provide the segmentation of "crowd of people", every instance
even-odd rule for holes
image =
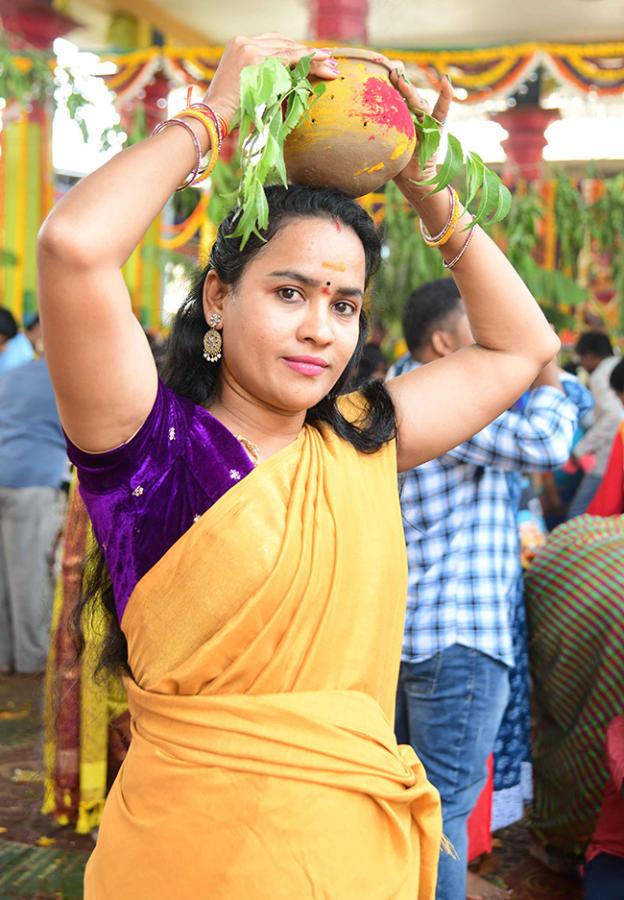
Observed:
[[[581,376],[557,364],[558,341],[532,297],[496,246],[460,209],[457,197],[422,187],[428,173],[415,157],[396,182],[423,220],[425,239],[442,253],[452,276],[416,288],[406,303],[402,324],[408,352],[388,366],[382,347],[366,341],[365,289],[380,259],[379,236],[365,211],[336,191],[301,187],[268,189],[269,227],[245,245],[231,237],[234,212],[221,226],[209,262],[177,316],[165,351],[148,340],[132,314],[119,268],[170,194],[192,169],[195,147],[210,144],[205,111],[115,157],[62,198],[42,231],[39,256],[43,334],[35,316],[19,327],[8,310],[0,309],[0,673],[46,673],[45,811],[83,832],[100,829],[86,875],[85,896],[200,896],[209,882],[212,897],[363,897],[459,900],[494,896],[467,868],[483,835],[522,818],[529,798],[534,851],[546,865],[583,872],[587,900],[622,900],[624,865],[624,363],[601,331],[581,334],[574,350]],[[278,52],[294,62],[308,49],[272,35],[229,45],[204,106],[227,120],[235,112],[242,64]],[[564,521],[549,534],[540,512],[539,485],[568,478]],[[314,65],[319,78],[336,78],[336,66],[320,51]],[[395,82],[414,111],[423,107],[411,84]],[[444,122],[451,96],[446,85],[432,114]]]

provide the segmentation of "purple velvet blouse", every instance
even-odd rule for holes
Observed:
[[[118,617],[120,622],[129,598],[139,580],[194,523],[215,502],[234,484],[247,475],[254,466],[245,450],[233,434],[204,408],[177,394],[160,382],[155,404],[143,426],[129,442],[110,451],[92,454],[79,449],[67,439],[68,455],[77,468],[80,491],[91,520],[95,535],[103,551],[111,577]]]

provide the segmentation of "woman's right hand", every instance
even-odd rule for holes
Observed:
[[[260,64],[266,57],[275,56],[293,67],[304,55],[315,54],[310,73],[325,80],[332,80],[338,76],[337,63],[326,50],[314,49],[290,39],[278,33],[266,33],[251,37],[239,36],[230,41],[225,50],[205,97],[205,102],[225,118],[227,122],[231,122],[238,107],[240,98],[240,76],[242,69],[249,65]]]

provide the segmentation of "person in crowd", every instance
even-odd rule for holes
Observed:
[[[587,510],[589,514],[606,516],[624,514],[624,422],[621,422],[613,442],[611,452],[604,475],[596,493]],[[616,366],[612,369],[610,377],[610,385],[620,403],[624,406],[624,360],[620,360]]]
[[[621,900],[624,883],[624,715],[620,715],[613,719],[607,730],[606,749],[606,759],[609,775],[598,819],[586,856],[586,862],[584,868],[584,900]]]
[[[583,437],[574,447],[573,455],[584,474],[570,505],[569,518],[584,513],[593,498],[605,472],[613,440],[624,415],[622,405],[611,387],[609,381],[611,373],[619,361],[619,357],[615,356],[608,336],[600,332],[589,331],[581,335],[576,346],[576,352],[582,366],[589,374],[589,385],[595,401],[592,423]]]
[[[24,317],[24,332],[30,343],[36,356],[42,355],[43,350],[43,342],[40,318],[38,313],[31,313]]]
[[[577,428],[573,440],[571,456],[564,466],[552,473],[552,481],[547,480],[542,486],[543,490],[542,495],[546,525],[549,531],[568,518],[569,505],[577,490],[583,477],[583,473],[574,458],[574,449],[591,425],[595,403],[592,393],[580,380],[573,368],[580,368],[580,364],[568,364],[560,370],[560,380],[566,396],[574,402],[579,412]]]
[[[46,361],[42,357],[0,374],[0,671],[24,674],[37,673],[44,669],[48,649],[53,590],[50,557],[62,519],[62,493],[60,488],[66,468],[66,449]]]
[[[383,381],[388,371],[388,364],[384,355],[379,345],[369,341],[363,349],[354,382],[355,386],[360,386],[371,380]]]
[[[15,319],[11,311],[4,307],[0,307],[0,374],[33,359],[35,355],[32,345],[27,336],[19,330]]]
[[[242,210],[236,209],[222,222],[207,266],[175,319],[161,382],[123,281],[120,268],[177,186],[198,172],[202,152],[218,153],[217,122],[235,117],[243,68],[275,55],[294,65],[311,50],[278,34],[235,39],[227,46],[203,103],[115,157],[64,195],[44,224],[39,240],[40,307],[46,348],[68,445],[109,578],[89,595],[109,612],[105,659],[123,669],[133,725],[130,748],[108,798],[85,879],[85,897],[126,896],[140,900],[211,895],[212,900],[242,900],[256,884],[273,900],[367,897],[375,884],[396,900],[433,900],[442,835],[439,798],[410,746],[398,747],[391,727],[405,608],[406,570],[396,471],[410,469],[468,439],[514,402],[558,351],[559,343],[519,276],[479,226],[466,233],[470,218],[450,191],[434,192],[425,184],[436,164],[421,166],[416,153],[396,181],[432,236],[443,234],[442,254],[459,282],[476,340],[473,346],[385,385],[374,382],[354,394],[341,396],[367,338],[364,293],[380,257],[380,238],[369,215],[346,195],[326,188],[272,186],[267,191],[268,227],[244,243],[232,234]],[[313,74],[331,81],[340,74],[326,51],[314,51]],[[414,88],[395,71],[390,77],[413,111],[425,108]],[[450,106],[451,88],[445,80],[433,113],[442,122]]]
[[[539,373],[523,412],[507,411],[473,437],[429,462],[407,471],[401,480],[401,503],[409,569],[407,612],[396,708],[396,738],[413,746],[442,797],[443,829],[458,854],[441,858],[437,894],[438,900],[455,900],[466,895],[467,834],[465,824],[486,781],[486,767],[509,697],[509,674],[514,664],[513,621],[523,621],[520,558],[515,509],[506,480],[509,472],[550,470],[567,460],[577,419],[577,409],[564,395],[554,362]],[[410,352],[390,370],[389,378],[425,370],[453,357],[475,341],[458,284],[445,278],[420,287],[409,297],[403,317],[404,336]]]
[[[573,870],[582,861],[595,829],[609,775],[604,750],[609,724],[622,713],[624,690],[624,516],[599,517],[586,514],[570,520],[553,531],[536,555],[526,577],[526,590],[532,684],[534,801],[531,812],[532,852],[554,870]]]

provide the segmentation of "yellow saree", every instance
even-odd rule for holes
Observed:
[[[137,584],[122,621],[134,678],[126,682],[133,723],[133,742],[106,804],[97,845],[86,870],[86,900],[205,898],[212,900],[361,900],[433,900],[441,834],[439,799],[411,748],[397,746],[393,732],[394,699],[404,621],[406,560],[396,480],[396,452],[394,442],[372,455],[361,454],[327,428],[305,427],[296,442],[267,460],[221,497]]]

